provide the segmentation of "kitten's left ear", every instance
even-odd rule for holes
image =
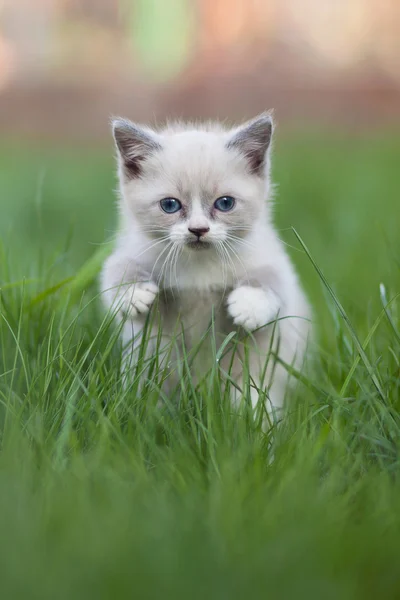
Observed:
[[[270,112],[265,112],[236,129],[233,133],[227,144],[227,148],[235,148],[245,155],[248,160],[251,172],[258,175],[262,175],[267,161],[267,153],[271,142],[273,130],[273,120]]]

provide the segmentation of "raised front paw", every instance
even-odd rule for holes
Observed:
[[[149,280],[148,282],[139,282],[129,285],[122,294],[121,303],[120,307],[123,314],[133,319],[139,315],[146,315],[149,311],[154,301],[159,290],[158,286]]]
[[[240,326],[249,331],[253,331],[258,328],[261,327],[274,320],[278,313],[279,309],[279,300],[275,293],[271,290],[267,290],[250,286],[244,285],[233,290],[228,296],[227,303],[228,313],[232,318],[235,325]]]

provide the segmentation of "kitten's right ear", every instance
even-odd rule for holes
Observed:
[[[161,145],[156,138],[156,134],[133,123],[125,119],[118,118],[112,121],[112,127],[114,139],[120,156],[125,173],[128,179],[133,179],[141,176],[142,169],[142,163],[150,154],[157,150],[161,149]]]

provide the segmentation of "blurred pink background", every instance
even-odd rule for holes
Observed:
[[[120,114],[141,121],[157,121],[169,117],[188,117],[242,119],[274,106],[279,123],[287,126],[304,127],[311,124],[354,129],[397,125],[400,121],[400,0],[0,0],[0,132],[4,135],[28,136],[41,138],[65,136],[92,139],[108,136],[109,115]]]

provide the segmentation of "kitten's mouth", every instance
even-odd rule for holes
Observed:
[[[208,249],[211,247],[211,243],[210,242],[192,241],[188,241],[186,245],[191,249],[197,250],[201,250]]]

